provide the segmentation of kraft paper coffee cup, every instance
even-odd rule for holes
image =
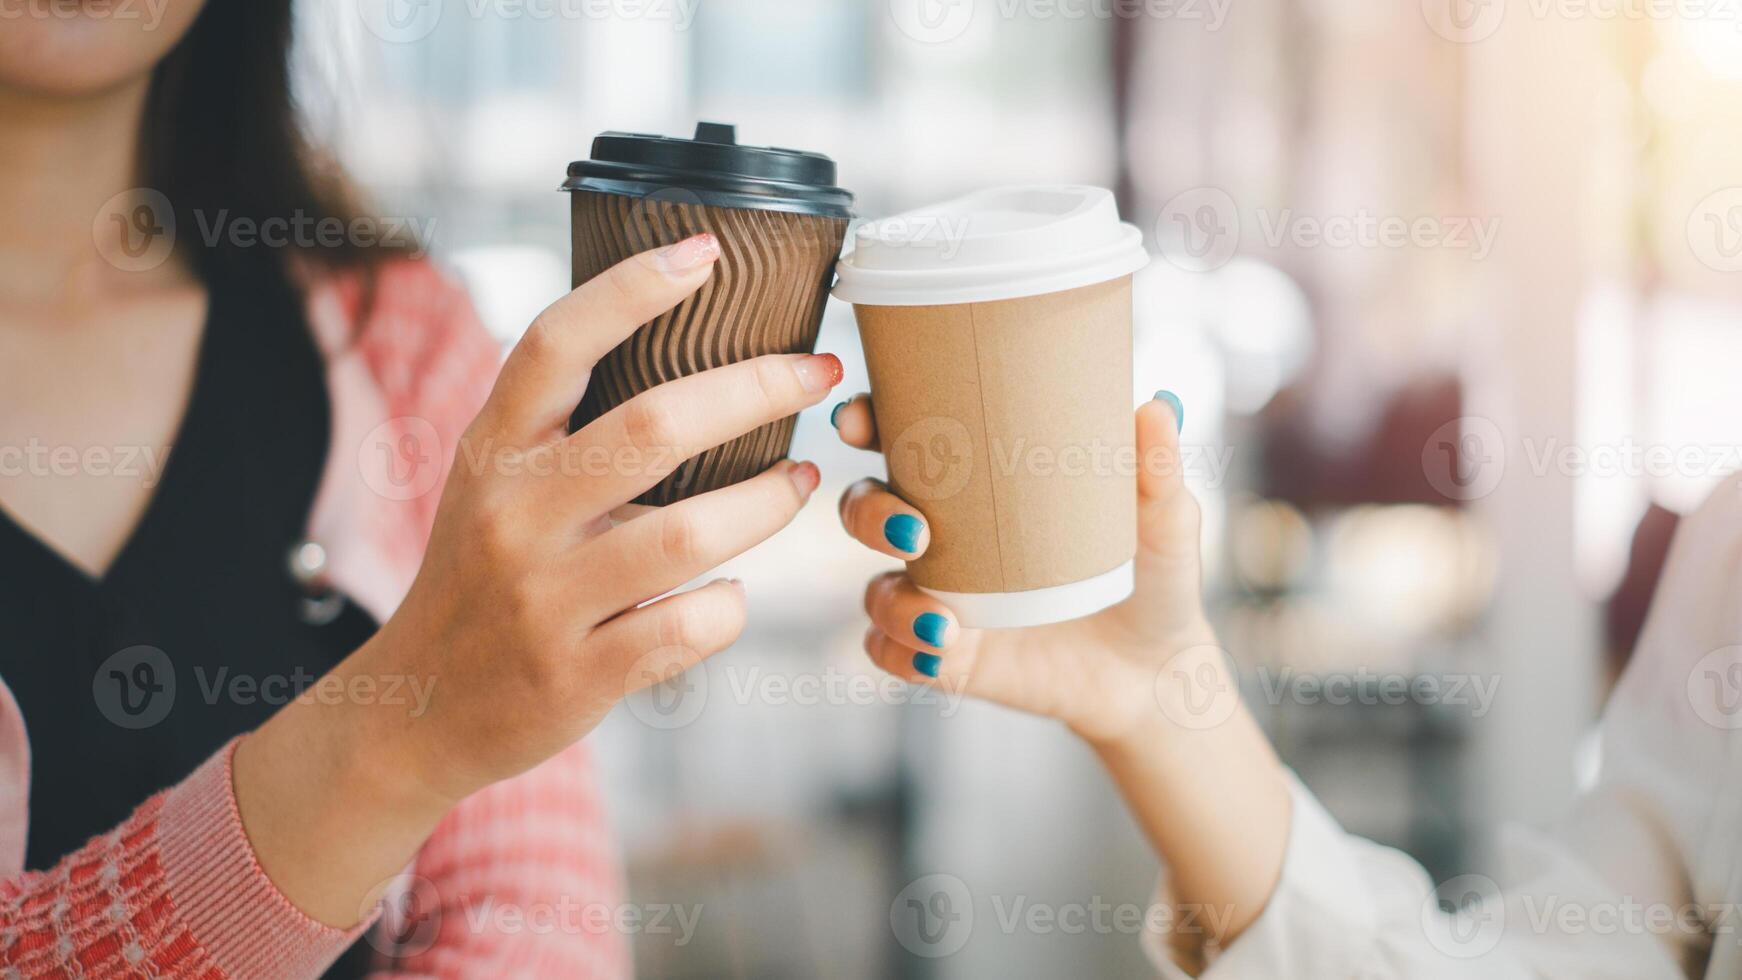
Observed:
[[[576,430],[645,390],[671,380],[757,356],[813,351],[839,251],[852,215],[852,194],[836,186],[836,166],[827,156],[787,149],[737,145],[732,126],[703,122],[692,140],[608,131],[594,140],[591,159],[571,164],[564,190],[571,192],[573,280],[577,286],[631,256],[708,231],[719,239],[723,253],[707,283],[672,311],[643,326],[600,361],[570,424]],[[788,417],[686,461],[634,503],[663,505],[746,480],[788,455],[796,420]]]
[[[854,303],[870,373],[876,420],[894,491],[926,515],[932,537],[928,551],[908,566],[914,583],[952,608],[964,626],[979,628],[1029,626],[1077,618],[1113,605],[1132,594],[1136,537],[1136,458],[1132,358],[1132,275],[1149,262],[1138,228],[1120,221],[1115,200],[1106,189],[1080,186],[1027,186],[990,190],[862,226],[840,268],[835,297]]]

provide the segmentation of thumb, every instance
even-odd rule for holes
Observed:
[[[1185,485],[1179,435],[1184,415],[1182,403],[1172,392],[1163,390],[1137,411],[1137,441],[1140,464],[1138,487],[1139,548],[1141,557],[1176,559],[1188,557],[1195,563],[1200,545],[1198,538],[1201,515],[1197,502]]]

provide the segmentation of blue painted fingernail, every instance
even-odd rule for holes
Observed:
[[[921,641],[932,647],[943,647],[949,622],[944,616],[929,612],[918,615],[913,624],[913,631]]]
[[[923,521],[916,517],[906,514],[895,514],[888,518],[884,525],[884,536],[893,547],[905,553],[915,553],[918,549],[919,539],[924,527]]]
[[[1154,398],[1167,404],[1171,409],[1176,422],[1176,431],[1183,431],[1184,411],[1183,404],[1177,395],[1166,389],[1156,391]]]
[[[913,666],[919,673],[934,679],[938,677],[942,659],[939,656],[927,653],[917,653],[913,659]]]
[[[831,425],[838,429],[839,427],[838,417],[841,412],[849,403],[848,401],[842,401],[835,406],[831,411],[830,420]]]

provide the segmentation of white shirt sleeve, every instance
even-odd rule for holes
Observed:
[[[1742,483],[1731,477],[1678,532],[1645,632],[1601,722],[1602,772],[1597,785],[1552,834],[1509,828],[1499,842],[1500,871],[1492,877],[1473,875],[1435,885],[1421,866],[1403,853],[1344,832],[1306,788],[1294,781],[1292,821],[1281,878],[1262,915],[1227,947],[1213,953],[1200,980],[1360,978],[1364,980],[1523,980],[1675,980],[1703,976],[1742,976],[1742,872],[1737,861],[1742,839],[1742,600]],[[1146,933],[1144,946],[1163,977],[1184,980],[1191,975],[1172,960],[1162,934]],[[1165,876],[1157,900],[1173,906]],[[1463,908],[1456,915],[1443,910],[1441,898]]]

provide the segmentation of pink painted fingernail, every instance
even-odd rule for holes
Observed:
[[[839,358],[832,354],[807,355],[796,363],[794,368],[805,392],[814,394],[826,391],[840,384],[844,376],[844,368]]]
[[[701,233],[656,252],[656,259],[661,270],[669,274],[688,272],[717,260],[721,253],[719,242],[711,233]]]
[[[794,465],[789,471],[789,476],[801,497],[808,498],[816,489],[820,483],[820,471],[814,463],[808,462],[802,462]]]

